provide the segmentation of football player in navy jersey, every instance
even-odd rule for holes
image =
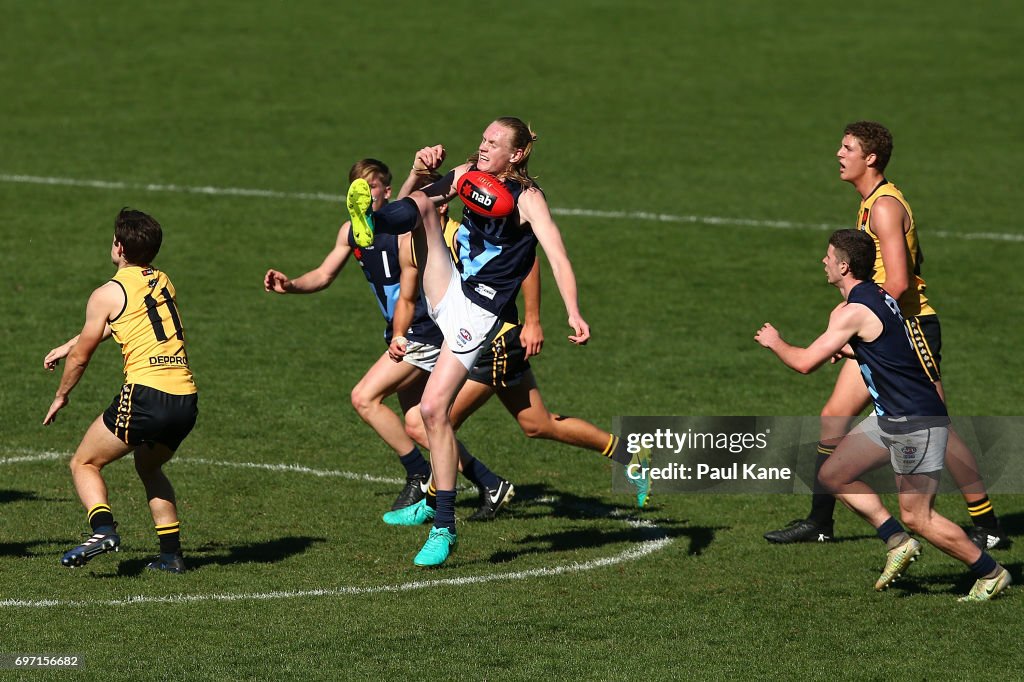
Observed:
[[[818,473],[821,484],[872,525],[889,548],[885,567],[874,588],[883,590],[919,556],[921,547],[886,510],[872,490],[859,477],[888,459],[896,475],[901,518],[906,525],[942,551],[968,565],[978,581],[961,601],[987,601],[1011,583],[1010,573],[970,540],[964,530],[937,512],[933,505],[945,459],[949,425],[947,410],[934,384],[922,367],[911,344],[897,301],[872,280],[876,247],[870,236],[858,230],[838,230],[830,237],[828,249],[823,261],[828,282],[838,288],[845,300],[832,311],[827,330],[805,349],[786,343],[775,328],[766,322],[754,337],[759,344],[773,351],[788,367],[807,374],[838,355],[858,360],[864,382],[873,398],[875,413],[860,423],[839,445]]]
[[[540,293],[539,262],[535,259],[530,273],[523,282],[524,315],[521,323],[514,300],[506,305],[500,330],[488,348],[481,354],[455,399],[449,416],[455,430],[496,394],[527,437],[547,439],[596,452],[627,467],[635,457],[628,452],[625,441],[583,419],[550,412],[546,406],[528,359],[540,353],[544,342],[540,316]],[[406,430],[415,441],[424,443],[426,435],[418,408],[406,411]],[[501,491],[482,491],[481,507],[469,520],[491,519]],[[417,277],[405,277],[404,271],[400,297],[411,310],[411,301],[420,300]],[[636,488],[637,507],[644,508],[650,499],[650,481],[646,478],[626,477]],[[456,239],[461,226],[450,218],[445,225],[445,239],[455,258],[461,247]],[[413,190],[412,186],[426,171],[417,168],[416,162],[398,197],[408,196]],[[405,341],[397,336],[392,342],[390,352],[393,360],[400,361],[405,355]],[[396,313],[393,324],[397,335],[401,334],[406,320],[412,320],[411,312],[404,315]],[[417,269],[415,263],[403,264],[403,268]],[[441,205],[443,219],[448,205]]]
[[[837,154],[841,179],[853,185],[861,199],[855,226],[874,238],[876,247],[874,278],[899,304],[920,362],[945,400],[940,371],[942,341],[939,318],[926,293],[927,287],[921,276],[923,258],[917,228],[910,205],[900,190],[888,180],[885,174],[893,149],[892,135],[886,127],[874,121],[859,121],[846,126]],[[974,526],[968,536],[982,549],[1006,548],[1011,543],[1000,524],[971,451],[955,431],[950,429],[946,468],[961,491]],[[822,409],[820,438],[817,444],[816,468],[820,468],[871,400],[856,362],[848,361],[842,363],[831,395]],[[835,498],[823,490],[815,490],[807,518],[792,521],[788,526],[765,533],[764,538],[773,543],[832,541]]]
[[[480,353],[488,346],[499,328],[503,304],[515,298],[522,281],[532,267],[537,242],[544,248],[565,306],[573,344],[584,344],[590,337],[589,327],[579,311],[575,276],[558,228],[550,214],[546,199],[528,173],[528,161],[537,135],[519,118],[507,117],[493,121],[485,130],[475,156],[436,183],[381,211],[372,211],[368,188],[357,180],[350,186],[347,204],[357,241],[371,240],[375,231],[402,233],[422,227],[415,235],[422,245],[421,286],[430,312],[446,339],[434,369],[424,389],[420,407],[431,450],[434,480],[437,487],[437,512],[428,539],[413,561],[417,566],[438,566],[445,562],[456,543],[454,506],[457,459],[456,441],[449,414],[454,398]],[[464,245],[458,264],[452,260],[435,206],[450,201],[458,194],[462,178],[472,169],[494,176],[515,199],[511,213],[499,216],[466,206],[461,224],[466,230],[457,237]],[[437,169],[445,158],[441,145],[417,153],[417,166],[427,170]]]
[[[360,416],[395,451],[406,471],[406,484],[392,505],[392,511],[413,505],[423,499],[428,491],[431,468],[416,444],[406,433],[403,420],[384,404],[386,397],[397,393],[403,412],[418,404],[422,389],[438,355],[442,340],[440,332],[427,315],[421,303],[405,335],[411,345],[410,352],[402,363],[393,363],[385,351],[351,392],[352,404]],[[380,234],[369,246],[359,247],[352,238],[350,222],[345,222],[339,230],[335,245],[319,267],[292,280],[278,270],[268,269],[264,281],[264,290],[281,294],[313,293],[329,287],[353,254],[357,259],[387,323],[384,336],[385,343],[391,342],[393,318],[400,288],[401,267],[398,254],[411,249],[411,237]],[[370,189],[373,204],[378,210],[386,204],[391,194],[391,173],[385,164],[374,159],[365,159],[352,166],[350,180],[363,179]],[[497,476],[459,444],[458,466],[470,481],[482,488],[491,488],[507,482]]]

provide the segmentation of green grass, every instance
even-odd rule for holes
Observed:
[[[820,262],[829,225],[853,225],[857,194],[838,180],[833,156],[844,124],[862,117],[883,120],[897,136],[890,176],[908,194],[921,230],[929,290],[943,320],[943,379],[956,415],[1014,415],[1022,402],[1019,307],[1024,287],[1014,268],[1024,243],[967,236],[1019,235],[1019,112],[1024,104],[1018,49],[1024,12],[1012,2],[989,3],[984,11],[951,2],[887,4],[597,2],[574,5],[528,1],[513,6],[395,4],[361,10],[324,2],[153,5],[3,2],[0,120],[0,174],[124,182],[109,189],[0,181],[0,371],[0,458],[74,450],[86,426],[117,392],[121,375],[116,346],[102,347],[55,426],[40,426],[58,379],[40,368],[45,352],[79,330],[88,293],[112,274],[106,258],[113,217],[123,204],[152,212],[166,228],[159,263],[175,281],[200,391],[201,421],[169,469],[179,493],[187,553],[196,570],[178,579],[141,570],[155,546],[145,502],[128,461],[106,470],[126,550],[70,572],[56,562],[85,526],[63,459],[0,464],[0,599],[86,602],[69,608],[0,608],[0,653],[78,652],[88,659],[84,678],[282,679],[455,677],[462,679],[890,678],[895,662],[914,654],[911,678],[1012,678],[1024,662],[1010,637],[1021,621],[1019,590],[978,609],[954,602],[970,586],[962,567],[933,548],[890,593],[871,592],[882,552],[864,524],[840,511],[835,546],[768,547],[760,533],[805,513],[808,499],[797,496],[658,495],[648,528],[630,526],[628,498],[610,492],[610,467],[591,453],[524,439],[498,403],[486,406],[462,431],[466,444],[521,491],[511,512],[490,525],[460,524],[460,548],[446,568],[425,573],[410,566],[424,529],[386,529],[379,521],[397,485],[225,466],[253,461],[399,478],[397,463],[348,405],[348,393],[381,348],[379,315],[359,272],[344,273],[325,294],[274,298],[260,289],[269,266],[295,276],[320,264],[344,218],[340,202],[148,191],[147,184],[340,194],[351,162],[375,155],[401,174],[416,148],[442,141],[456,161],[471,153],[486,122],[505,113],[529,119],[541,136],[532,163],[554,208],[661,213],[722,221],[662,222],[558,214],[595,340],[585,349],[571,348],[554,282],[545,271],[545,350],[534,366],[549,407],[609,427],[615,415],[815,415],[832,386],[831,368],[806,378],[786,370],[751,339],[766,319],[796,343],[821,332],[837,294],[824,284]],[[646,556],[590,570],[519,579],[493,577],[615,558],[659,537],[672,542]],[[1024,531],[1024,495],[1005,495],[995,505],[1012,532]],[[412,582],[483,577],[490,582],[374,592]],[[967,517],[957,496],[942,495],[938,508],[962,524]],[[206,601],[123,604],[127,598],[190,595]],[[997,554],[1022,583],[1020,548]],[[273,592],[308,594],[275,599],[227,598]],[[458,511],[468,516],[473,495],[464,494]]]

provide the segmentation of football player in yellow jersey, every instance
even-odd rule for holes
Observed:
[[[84,543],[64,553],[60,563],[69,567],[81,566],[100,554],[117,550],[120,543],[101,471],[104,466],[134,451],[135,468],[145,488],[160,545],[160,554],[147,568],[173,573],[185,572],[174,490],[162,468],[194,426],[197,416],[197,392],[185,348],[184,329],[172,285],[166,274],[151,265],[162,243],[162,226],[147,213],[122,208],[115,221],[111,258],[118,271],[111,280],[94,291],[87,302],[85,323],[80,334],[46,354],[43,366],[52,372],[63,358],[67,358],[61,382],[43,423],[49,425],[68,403],[70,393],[78,383],[99,343],[112,335],[122,349],[125,375],[124,386],[107,410],[92,422],[70,463],[75,488],[87,512],[92,533]]]
[[[876,122],[862,121],[847,125],[837,155],[841,179],[852,184],[862,198],[857,217],[857,228],[868,233],[875,242],[876,252],[874,280],[899,302],[910,339],[925,372],[933,380],[940,395],[945,399],[939,371],[941,339],[938,317],[926,298],[926,284],[920,275],[922,256],[912,212],[903,194],[885,178],[884,172],[892,153],[892,135],[884,126]],[[946,464],[964,497],[974,526],[969,532],[972,541],[983,550],[1007,547],[1010,541],[1001,528],[980,476],[974,456],[955,431],[950,428]],[[869,405],[870,398],[855,360],[844,360],[833,391],[821,414],[821,439],[818,445],[818,470],[849,430],[855,417]],[[831,540],[835,498],[816,487],[809,518],[792,522],[788,527],[764,534],[768,541],[781,543]]]

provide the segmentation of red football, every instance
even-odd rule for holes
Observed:
[[[458,195],[468,209],[474,212],[485,216],[498,218],[509,215],[515,209],[515,201],[511,193],[494,175],[481,171],[476,170],[466,172],[460,179],[458,187]]]

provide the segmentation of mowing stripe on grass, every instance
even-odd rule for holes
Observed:
[[[122,190],[127,189],[154,192],[182,193],[217,196],[234,196],[279,199],[324,201],[338,203],[344,202],[345,196],[319,192],[293,192],[244,188],[127,182],[13,174],[0,174],[0,182],[89,188],[108,190]],[[613,211],[579,208],[565,208],[551,207],[552,215],[592,217],[590,218],[685,224],[722,225],[758,228],[801,230],[830,231],[850,226],[818,223],[807,223],[783,220],[768,220],[747,218],[668,214],[637,211]],[[1024,242],[1024,233],[1006,232],[981,232],[973,233],[942,230],[929,230],[927,235],[942,238],[989,241],[1014,242]]]

